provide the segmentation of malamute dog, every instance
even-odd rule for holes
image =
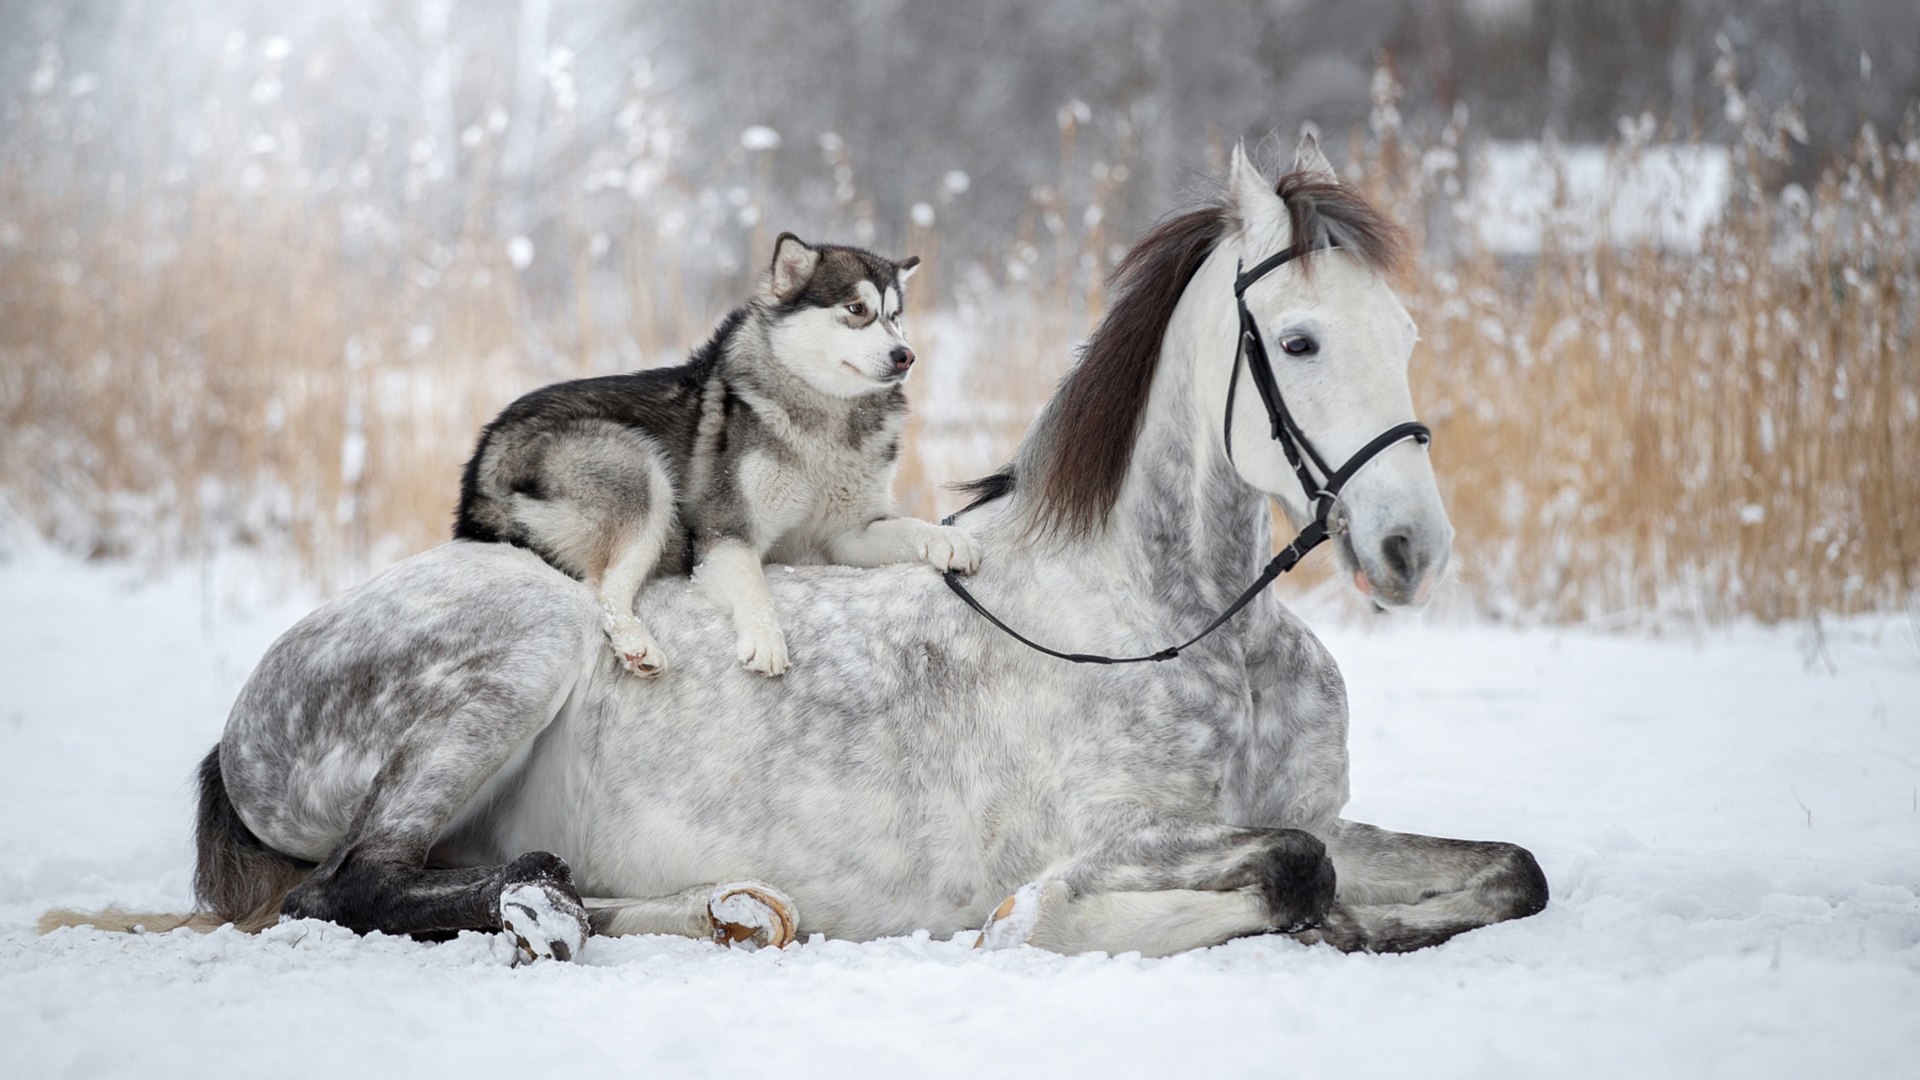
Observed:
[[[777,239],[770,272],[751,300],[724,319],[712,339],[681,366],[561,383],[530,392],[507,407],[482,433],[464,472],[454,536],[524,546],[596,590],[611,646],[629,670],[652,677],[666,666],[660,647],[635,615],[635,596],[655,568],[693,569],[696,582],[734,620],[738,659],[753,671],[777,676],[788,668],[788,651],[769,598],[761,560],[805,561],[810,557],[856,567],[915,561],[971,572],[981,556],[977,543],[964,531],[891,514],[891,488],[907,405],[902,385],[916,358],[900,330],[903,288],[919,259],[896,263],[857,248],[806,244],[790,233]]]

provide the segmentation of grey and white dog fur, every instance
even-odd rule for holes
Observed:
[[[283,914],[408,935],[503,928],[529,956],[574,956],[588,933],[718,934],[741,896],[757,897],[781,928],[850,939],[986,926],[982,944],[1163,954],[1273,931],[1350,950],[1406,950],[1543,909],[1548,884],[1530,853],[1513,843],[1421,837],[1348,820],[1347,697],[1334,658],[1270,590],[1176,661],[1120,667],[1073,666],[1024,648],[956,601],[931,566],[805,567],[773,576],[769,596],[794,639],[796,666],[783,680],[759,679],[718,657],[727,633],[688,581],[664,578],[648,587],[648,612],[690,678],[632,679],[603,647],[594,593],[515,546],[454,542],[410,559],[323,605],[267,650],[201,771],[198,894],[211,915],[257,926]],[[1332,461],[1414,414],[1405,376],[1416,333],[1381,272],[1393,263],[1392,227],[1341,185],[1310,139],[1276,190],[1236,148],[1226,198],[1161,224],[1122,263],[1108,316],[985,500],[959,517],[990,549],[972,591],[1012,625],[1052,645],[1130,656],[1183,639],[1242,590],[1271,552],[1270,497],[1298,524],[1309,503],[1250,392],[1236,397],[1231,458],[1222,424],[1236,358],[1235,270],[1295,244],[1340,244],[1294,260],[1247,290],[1290,410]],[[1417,603],[1444,566],[1452,537],[1424,447],[1407,442],[1380,454],[1343,490],[1334,548],[1364,593],[1385,608]]]
[[[636,594],[656,571],[691,567],[704,595],[733,618],[736,659],[764,675],[782,675],[790,664],[787,644],[769,598],[761,562],[825,561],[864,568],[912,560],[972,572],[980,547],[964,530],[893,515],[891,490],[908,406],[902,385],[916,360],[901,327],[904,288],[919,258],[896,263],[852,246],[812,245],[782,233],[757,294],[723,321],[710,341],[681,366],[561,383],[533,391],[510,404],[483,432],[463,475],[454,538],[517,544],[586,583],[595,593],[610,646],[629,670],[651,677],[665,669],[664,649],[635,613]]]

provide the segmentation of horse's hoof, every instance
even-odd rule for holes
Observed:
[[[537,881],[510,885],[500,893],[501,929],[514,941],[517,951],[516,964],[549,959],[568,962],[578,956],[590,931],[587,915],[581,904],[564,889],[552,883]]]
[[[795,940],[797,929],[797,909],[792,900],[778,889],[758,881],[740,881],[716,886],[708,901],[708,911],[713,941],[718,944],[752,950],[762,947],[784,948]]]
[[[1071,897],[1070,887],[1062,880],[1027,883],[1003,900],[989,917],[975,942],[975,948],[993,950],[1012,948],[1029,943],[1042,916],[1069,901]]]

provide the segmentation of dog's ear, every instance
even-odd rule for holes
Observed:
[[[771,267],[770,287],[776,299],[782,302],[790,300],[802,290],[811,279],[819,264],[820,253],[790,232],[782,232],[776,240]]]
[[[919,256],[911,256],[896,265],[896,272],[899,283],[904,287],[922,261]]]

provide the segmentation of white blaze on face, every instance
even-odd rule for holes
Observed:
[[[776,356],[820,391],[839,397],[853,397],[875,392],[900,381],[894,370],[894,351],[907,345],[900,323],[901,301],[898,289],[890,285],[882,291],[868,280],[857,281],[853,298],[835,306],[807,308],[779,319],[769,334]]]

